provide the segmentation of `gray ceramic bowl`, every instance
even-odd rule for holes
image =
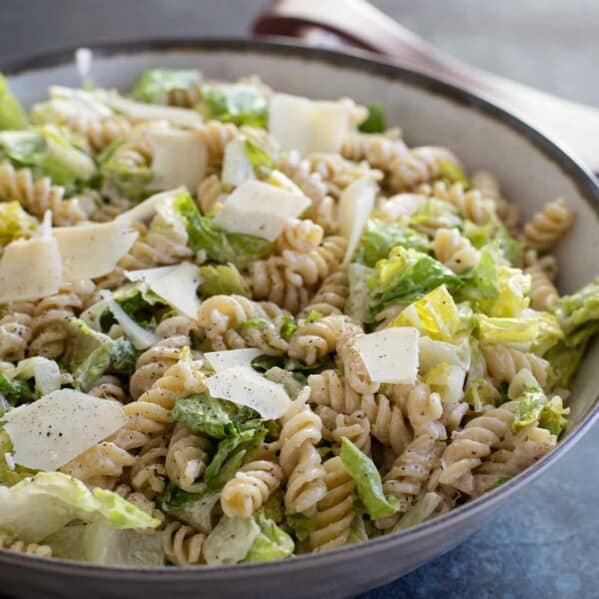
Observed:
[[[488,168],[498,174],[509,197],[516,199],[528,216],[545,202],[561,194],[579,212],[576,227],[560,247],[561,289],[570,292],[597,274],[597,249],[599,242],[599,189],[589,172],[555,144],[513,116],[468,93],[424,75],[358,55],[350,55],[292,45],[245,41],[210,40],[206,41],[139,43],[105,46],[94,49],[93,79],[101,86],[129,88],[145,67],[199,68],[209,76],[232,79],[255,72],[276,89],[319,98],[349,96],[364,104],[380,102],[386,106],[390,124],[400,124],[409,143],[447,145],[463,158],[469,169]],[[462,542],[486,523],[500,506],[568,451],[599,415],[599,371],[596,367],[599,351],[598,342],[590,350],[578,374],[572,398],[571,426],[556,450],[529,469],[482,498],[410,530],[320,555],[308,555],[277,563],[221,567],[163,568],[138,569],[94,566],[57,560],[39,559],[0,550],[0,575],[3,591],[15,597],[61,597],[186,598],[200,596],[236,597],[247,596],[307,597],[326,594],[330,599],[354,595],[391,581]],[[27,105],[44,98],[49,84],[80,85],[71,51],[33,59],[7,68],[12,89]]]

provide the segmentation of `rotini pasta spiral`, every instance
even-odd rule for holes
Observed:
[[[119,378],[111,375],[102,375],[87,392],[90,395],[107,399],[118,401],[121,403],[126,403],[128,399],[127,391]]]
[[[454,431],[452,438],[452,442],[446,447],[441,458],[442,471],[439,479],[440,483],[454,486],[463,492],[471,494],[474,489],[472,470],[481,464],[482,460],[490,454],[492,449],[499,447],[511,424],[516,407],[518,402],[509,402],[497,408],[489,410],[482,415],[470,420],[461,431]]]
[[[437,259],[457,273],[461,273],[470,268],[476,266],[480,259],[480,253],[472,244],[468,239],[463,236],[456,229],[449,229],[441,228],[436,231],[432,246],[435,255]]]
[[[203,549],[206,538],[206,536],[191,527],[176,520],[169,521],[162,533],[162,542],[164,551],[167,559],[170,564],[181,566],[185,566],[205,563],[203,556]]]
[[[208,459],[207,451],[210,447],[210,441],[203,436],[195,434],[184,426],[178,423],[173,430],[169,443],[165,463],[166,473],[170,481],[185,491],[192,493],[200,492],[202,486],[200,479],[206,467]]]
[[[442,175],[442,169],[444,164],[461,167],[459,160],[450,150],[440,147],[425,146],[412,149],[406,154],[399,156],[389,164],[390,178],[389,182],[392,190],[396,192],[414,190],[418,185],[434,180]]]
[[[164,513],[156,506],[155,502],[142,493],[135,491],[127,484],[119,484],[113,491],[149,515],[161,522],[161,526],[163,525],[166,517]]]
[[[196,192],[197,202],[200,209],[203,214],[208,214],[221,200],[225,194],[225,191],[222,183],[217,174],[211,174],[202,180],[199,184]]]
[[[316,293],[302,311],[300,317],[308,316],[311,312],[316,312],[323,316],[343,313],[349,293],[349,286],[347,272],[342,269],[333,273],[323,280],[321,285]]]
[[[306,403],[309,393],[308,389],[308,393],[304,392],[294,400],[281,419],[282,427],[280,435],[280,455],[279,462],[288,479],[285,495],[285,505],[288,513],[309,513],[313,512],[317,504],[326,494],[326,485],[324,479],[324,472],[321,462],[321,458],[315,446],[320,441],[322,425],[320,418],[314,413]]]
[[[35,179],[31,170],[27,168],[16,169],[8,162],[1,162],[0,167],[0,198],[7,201],[18,201],[30,213],[41,219],[49,209],[52,213],[53,224],[57,226],[69,226],[87,219],[87,214],[77,200],[69,200],[65,198],[65,191],[63,187],[52,184],[51,180],[47,177]]]
[[[131,468],[130,479],[132,487],[149,497],[154,497],[164,492],[167,478],[166,465],[168,437],[166,435],[154,438],[146,442]]]
[[[106,148],[111,144],[118,140],[126,138],[131,131],[131,123],[125,118],[121,116],[113,116],[103,119],[96,119],[82,118],[70,119],[67,124],[74,131],[81,135],[90,145],[94,151],[99,152]]]
[[[52,557],[52,551],[51,546],[34,543],[27,543],[16,537],[0,531],[0,548],[8,549],[14,552],[22,553],[39,557],[49,558]]]
[[[547,203],[541,211],[535,213],[532,218],[524,227],[524,241],[529,246],[541,250],[548,250],[557,244],[574,223],[575,214],[561,197],[553,202]]]
[[[326,494],[318,503],[315,518],[315,524],[316,530],[310,534],[310,543],[313,551],[320,552],[330,550],[347,544],[351,531],[351,526],[356,514],[354,507],[354,502],[356,498],[354,481],[346,471],[340,457],[334,457],[326,461],[323,465]]]
[[[209,175],[218,171],[222,164],[225,147],[228,143],[236,138],[239,132],[236,126],[230,123],[223,123],[214,120],[210,120],[200,125],[194,126],[192,129],[200,138],[205,146],[207,154],[207,174]]]
[[[33,302],[15,302],[6,306],[0,319],[0,360],[7,361],[17,361],[24,358],[32,333],[31,326],[35,306]]]
[[[198,323],[203,328],[212,349],[216,351],[227,349],[238,349],[248,347],[255,347],[269,355],[278,355],[283,354],[287,351],[288,343],[282,336],[280,330],[280,319],[285,316],[286,312],[273,303],[265,302],[257,302],[238,295],[217,295],[209,298],[202,303],[198,311]]]
[[[449,203],[457,208],[462,217],[479,225],[484,225],[494,218],[495,214],[495,206],[492,200],[484,197],[480,191],[476,189],[465,191],[462,183],[456,183],[449,185],[443,181],[439,181],[430,186],[424,187],[418,190],[422,193],[426,191],[427,195],[440,199]]]
[[[322,227],[308,219],[303,220],[297,219],[289,219],[286,224],[280,236],[277,240],[277,248],[280,253],[286,250],[290,250],[301,253],[307,253],[313,251],[321,244],[324,234]]]
[[[544,359],[532,353],[526,353],[503,345],[481,344],[480,348],[484,357],[487,369],[490,376],[497,382],[511,382],[517,372],[523,369],[529,370],[533,375],[541,387],[545,387],[547,384],[549,369],[549,363]]]
[[[471,184],[473,188],[477,189],[482,193],[483,197],[493,200],[496,214],[511,233],[515,233],[520,224],[521,218],[520,208],[515,204],[507,200],[503,195],[500,188],[498,179],[491,173],[486,171],[477,171],[471,177]]]
[[[443,404],[440,395],[437,393],[431,392],[429,386],[423,383],[417,383],[408,393],[405,405],[407,416],[416,437],[427,435],[435,439],[445,439],[447,436],[445,427],[442,422],[443,414]]]
[[[282,468],[274,461],[269,459],[258,459],[245,464],[236,474],[233,478],[226,483],[222,490],[220,499],[222,510],[227,516],[234,517],[248,518],[263,505],[274,491],[279,487],[284,476]]]
[[[351,135],[344,141],[341,150],[341,154],[346,158],[354,161],[365,160],[373,167],[386,172],[390,171],[392,164],[398,159],[406,155],[409,151],[398,130],[389,130],[382,134],[371,134],[358,132]]]

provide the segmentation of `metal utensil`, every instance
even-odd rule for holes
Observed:
[[[400,63],[456,84],[513,112],[547,135],[554,138],[583,161],[592,171],[599,172],[599,109],[560,98],[468,65],[446,54],[398,23],[364,0],[278,0],[266,9],[254,23],[253,30],[256,35],[282,35],[299,37],[314,45],[337,46],[348,45],[384,55]]]

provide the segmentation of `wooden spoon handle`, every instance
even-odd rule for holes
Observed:
[[[253,31],[256,35],[281,35],[299,37],[315,45],[352,46],[380,54],[400,63],[462,87],[506,108],[567,147],[593,170],[599,171],[599,125],[599,109],[562,99],[470,66],[442,52],[386,15],[364,0],[279,0],[272,3],[254,22]]]

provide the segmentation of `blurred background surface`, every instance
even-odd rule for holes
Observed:
[[[598,599],[599,593],[599,425],[594,428],[558,465],[519,495],[494,521],[464,544],[389,586],[370,592],[363,599],[417,598],[471,599],[563,598]],[[420,0],[413,2],[394,0],[373,0],[373,4],[431,42],[464,61],[561,96],[599,106],[599,78],[595,75],[599,59],[599,0],[504,0],[500,2],[473,0]],[[0,61],[4,63],[31,54],[74,45],[91,45],[95,42],[162,37],[247,36],[250,23],[260,10],[268,4],[268,0],[0,0]]]

